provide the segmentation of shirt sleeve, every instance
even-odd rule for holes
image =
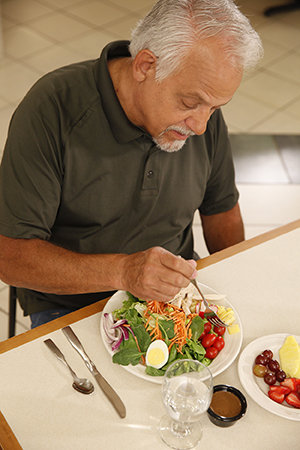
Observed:
[[[58,107],[54,100],[50,98],[37,100],[38,95],[29,93],[21,103],[13,115],[9,128],[7,141],[5,147],[0,170],[0,233],[8,237],[17,238],[39,238],[48,240],[51,235],[51,230],[59,207],[63,174],[63,158],[61,152],[60,131]]]
[[[230,143],[227,128],[222,114],[218,109],[213,115],[208,124],[208,129],[206,135],[206,143],[211,164],[211,170],[206,189],[203,201],[199,209],[202,214],[207,215],[212,215],[228,211],[234,207],[238,201],[239,195],[235,182],[235,174]]]

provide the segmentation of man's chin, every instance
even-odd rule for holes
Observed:
[[[173,125],[164,130],[162,133],[155,138],[152,139],[160,149],[166,152],[176,152],[181,150],[189,136],[195,135],[195,133],[185,127],[181,126],[177,126]],[[176,135],[181,137],[181,139],[176,139]]]
[[[159,139],[153,138],[153,140],[158,147],[163,151],[171,153],[174,152],[176,152],[182,149],[186,142],[186,140],[176,140],[172,142],[167,142],[163,140],[165,139]]]

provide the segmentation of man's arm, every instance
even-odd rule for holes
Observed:
[[[226,212],[213,215],[205,215],[201,214],[201,219],[205,241],[209,252],[214,253],[228,247],[245,240],[244,231],[244,227],[238,202],[232,209]]]
[[[70,251],[39,239],[13,239],[0,235],[0,278],[6,283],[11,285],[59,295],[98,292],[116,290],[128,290],[134,295],[145,300],[169,301],[179,292],[180,288],[188,285],[190,278],[196,278],[195,262],[176,257],[165,249],[157,247],[130,255],[120,254],[105,254],[101,255],[81,254]]]

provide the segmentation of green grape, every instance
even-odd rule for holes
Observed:
[[[268,371],[266,366],[261,364],[255,364],[253,368],[253,372],[255,376],[262,378],[266,375],[267,371]]]

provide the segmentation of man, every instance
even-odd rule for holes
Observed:
[[[43,77],[28,93],[15,112],[11,122],[1,168],[0,200],[0,276],[4,282],[18,287],[18,296],[25,314],[30,314],[34,326],[108,296],[113,290],[122,289],[146,300],[168,301],[196,275],[193,247],[192,226],[194,212],[199,209],[206,243],[211,254],[244,239],[243,225],[238,204],[238,194],[234,182],[234,173],[226,127],[219,108],[229,102],[240,84],[244,71],[256,64],[261,55],[261,40],[231,0],[160,0],[134,31],[131,43],[121,41],[110,44],[103,51],[99,60],[80,63],[60,69]]]

